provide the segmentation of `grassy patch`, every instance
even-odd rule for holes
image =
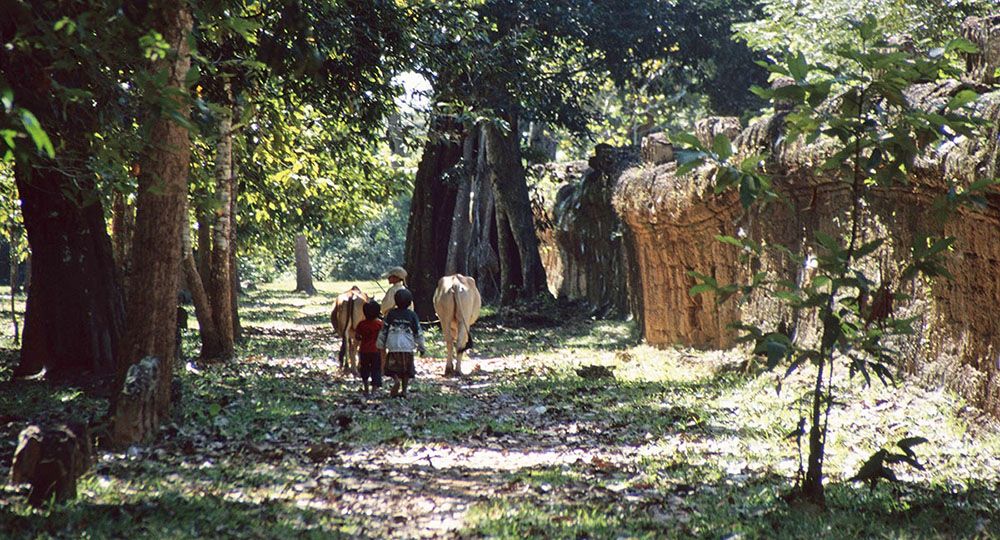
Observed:
[[[38,511],[26,507],[23,487],[0,487],[0,536],[20,538],[164,538],[383,537],[433,534],[505,538],[621,538],[984,537],[1000,536],[1000,522],[992,514],[1000,502],[1000,435],[968,422],[964,404],[950,395],[903,383],[897,388],[863,388],[845,379],[836,379],[844,405],[834,409],[828,462],[830,510],[824,513],[786,504],[781,497],[793,484],[799,460],[794,441],[785,438],[803,412],[800,397],[809,383],[807,376],[786,381],[778,394],[771,374],[750,377],[719,369],[739,363],[739,354],[650,349],[636,344],[633,324],[574,317],[553,325],[551,318],[529,319],[489,309],[475,329],[478,347],[464,365],[474,373],[462,380],[440,378],[443,353],[437,329],[427,330],[431,358],[418,360],[418,377],[407,401],[359,394],[358,381],[340,372],[334,358],[338,346],[325,319],[335,294],[351,284],[319,284],[321,293],[311,297],[290,293],[292,283],[266,285],[242,298],[247,337],[235,361],[224,364],[187,363],[178,369],[184,396],[155,444],[122,453],[102,452],[95,468],[82,478],[78,500]],[[25,380],[0,387],[4,456],[0,461],[0,476],[7,476],[16,433],[33,416],[65,413],[94,419],[105,412],[107,404],[76,389]],[[916,449],[927,470],[899,470],[900,486],[880,485],[873,490],[846,482],[870,453],[906,435],[926,435],[932,442]],[[613,369],[614,378],[584,378],[576,370],[592,364]],[[197,332],[185,331],[184,354],[197,353]],[[0,354],[0,376],[12,369],[17,357]]]

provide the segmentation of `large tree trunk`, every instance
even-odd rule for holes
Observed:
[[[498,256],[500,263],[500,305],[509,305],[517,301],[523,286],[520,257],[516,243],[512,233],[509,219],[506,213],[499,206],[496,210],[497,242]]]
[[[20,363],[14,376],[32,375],[45,368],[47,377],[52,380],[81,381],[91,376],[114,376],[117,352],[123,330],[124,309],[102,207],[99,198],[84,206],[82,191],[79,196],[70,195],[72,182],[54,162],[32,166],[18,158],[15,176],[32,257]]]
[[[477,280],[477,284],[484,302],[491,302],[499,300],[500,292],[500,261],[498,255],[497,225],[495,200],[485,153],[485,138],[482,134],[482,128],[478,128],[479,132],[475,174],[470,189],[470,200],[472,224],[467,267],[470,274]]]
[[[472,229],[471,200],[472,190],[476,177],[477,152],[479,140],[479,128],[475,128],[466,134],[463,143],[463,156],[464,172],[456,196],[456,201],[453,213],[444,275],[459,274],[470,275],[468,268],[470,246]]]
[[[15,167],[15,178],[28,239],[34,258],[28,278],[29,284],[20,364],[14,376],[34,374],[45,368],[49,379],[81,381],[90,375],[113,376],[117,352],[124,322],[124,311],[102,204],[97,196],[92,174],[87,165],[91,152],[89,135],[97,130],[97,109],[88,99],[71,102],[51,99],[56,84],[66,88],[88,88],[92,86],[84,71],[67,64],[65,55],[34,49],[25,52],[16,48],[0,52],[0,72],[22,106],[33,112],[52,140],[58,154],[54,160],[35,153],[30,143],[18,145]],[[78,6],[62,3],[57,6],[21,3],[36,16],[46,15],[76,18]],[[8,9],[0,9],[0,32],[8,38],[16,24]]]
[[[180,231],[187,194],[187,179],[190,162],[190,142],[188,129],[173,118],[188,119],[189,107],[186,99],[174,97],[167,110],[158,111],[153,117],[142,157],[143,167],[138,179],[137,210],[132,250],[133,260],[131,295],[127,309],[127,330],[119,360],[119,381],[125,382],[127,369],[147,356],[159,359],[159,375],[153,382],[151,403],[143,403],[140,416],[135,408],[141,405],[127,400],[118,400],[114,409],[114,442],[118,445],[132,444],[149,438],[155,434],[159,424],[170,412],[170,394],[175,353],[178,272],[181,252]],[[186,78],[190,65],[189,37],[193,20],[182,0],[165,1],[152,5],[150,18],[175,53],[151,65],[153,72],[167,72],[164,95],[186,92]],[[141,417],[143,421],[134,423],[129,419]]]
[[[181,262],[182,270],[192,297],[202,345],[200,355],[201,359],[209,359],[218,357],[222,350],[221,340],[212,315],[211,306],[195,261],[193,253],[190,228],[185,218],[181,225]],[[184,210],[182,214],[186,217],[188,211]]]
[[[497,206],[501,261],[501,303],[507,303],[512,300],[529,298],[542,294],[548,294],[546,278],[539,251],[539,244],[534,224],[525,171],[521,162],[516,118],[510,118],[510,133],[505,134],[494,124],[485,125],[486,150]],[[509,247],[503,225],[504,221],[509,227],[510,236],[516,248]],[[517,254],[516,263],[510,255],[515,248]],[[509,266],[504,273],[504,265]]]
[[[405,253],[405,267],[408,272],[407,286],[414,294],[414,309],[421,318],[427,320],[434,318],[432,298],[438,279],[444,274],[448,253],[449,239],[457,189],[443,182],[443,174],[456,165],[462,157],[462,145],[446,138],[452,126],[439,117],[432,121],[431,135],[425,147],[416,175],[408,225]]]
[[[300,234],[296,236],[295,251],[296,279],[296,287],[295,292],[303,292],[309,295],[313,295],[317,292],[314,286],[312,278],[312,271],[309,257],[308,244],[305,234]]]
[[[231,236],[230,232],[233,189],[232,160],[232,125],[230,92],[227,84],[227,99],[223,106],[225,111],[219,121],[219,140],[217,146],[216,168],[217,194],[219,206],[213,228],[213,234],[209,288],[209,296],[222,347],[219,359],[230,359],[234,354],[234,329],[233,322],[230,247]]]

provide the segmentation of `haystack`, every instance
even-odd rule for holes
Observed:
[[[675,163],[647,164],[625,171],[615,189],[613,202],[634,240],[634,259],[638,264],[641,301],[636,314],[648,343],[661,346],[677,344],[701,347],[731,347],[736,336],[726,326],[736,320],[751,321],[770,329],[781,323],[798,327],[803,339],[816,332],[811,320],[797,321],[777,303],[762,295],[740,305],[732,301],[718,306],[711,296],[690,297],[688,291],[695,281],[686,274],[691,270],[712,276],[720,283],[740,283],[761,270],[773,271],[790,280],[810,279],[805,267],[774,254],[750,266],[740,260],[738,249],[715,240],[716,235],[747,236],[761,243],[780,243],[797,250],[819,230],[839,235],[849,207],[849,185],[817,167],[830,153],[831,144],[821,140],[814,144],[789,143],[782,137],[785,112],[780,111],[743,129],[736,141],[738,154],[765,150],[770,156],[766,166],[773,175],[775,186],[792,204],[772,204],[762,211],[744,212],[734,194],[715,195],[709,169],[677,176]],[[956,236],[957,243],[948,263],[954,280],[914,281],[901,285],[916,298],[896,314],[917,316],[917,334],[894,344],[903,354],[904,368],[930,382],[946,384],[985,409],[1000,414],[1000,319],[991,310],[1000,300],[1000,190],[989,193],[985,207],[963,209],[943,224],[935,219],[934,203],[952,188],[997,175],[1000,132],[993,126],[985,139],[958,138],[936,147],[917,160],[907,185],[874,191],[865,235],[870,239],[885,232],[889,244],[873,258],[873,272],[894,280],[907,256],[916,233]],[[965,88],[984,89],[985,65],[1000,65],[1000,46],[989,45],[970,65],[977,69],[966,80],[917,85],[908,90],[907,99],[924,110],[940,111],[950,98]],[[987,92],[975,103],[979,115],[995,123],[1000,119],[1000,92]],[[976,31],[983,39],[1000,40],[1000,33],[981,28]],[[729,121],[711,121],[704,128],[729,125]],[[1000,25],[1000,19],[991,18],[989,24]]]

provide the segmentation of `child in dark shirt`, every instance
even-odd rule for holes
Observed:
[[[379,317],[381,313],[379,303],[371,300],[362,307],[366,319],[357,325],[357,337],[360,341],[359,360],[359,369],[363,384],[363,392],[367,395],[371,387],[379,389],[382,385],[382,366],[381,355],[376,343],[383,324]],[[369,378],[371,383],[369,387]]]
[[[414,352],[424,353],[424,340],[418,317],[409,307],[412,302],[412,293],[404,288],[395,292],[394,297],[396,307],[386,314],[385,323],[378,337],[378,346],[384,353],[384,371],[386,375],[394,378],[395,382],[390,394],[391,396],[406,395],[409,381],[415,377]]]

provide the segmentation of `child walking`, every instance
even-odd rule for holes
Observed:
[[[386,314],[384,325],[378,336],[378,348],[382,350],[383,368],[385,375],[393,377],[395,382],[390,394],[393,398],[398,395],[406,396],[409,380],[415,377],[414,351],[424,354],[424,339],[417,316],[409,307],[412,302],[412,293],[406,288],[395,291],[394,299],[396,307]]]
[[[380,319],[381,312],[379,303],[373,300],[362,306],[365,320],[358,324],[356,332],[360,342],[359,359],[359,369],[362,380],[364,394],[369,394],[370,388],[382,388],[382,361],[377,342],[380,331],[383,327],[383,323]]]

